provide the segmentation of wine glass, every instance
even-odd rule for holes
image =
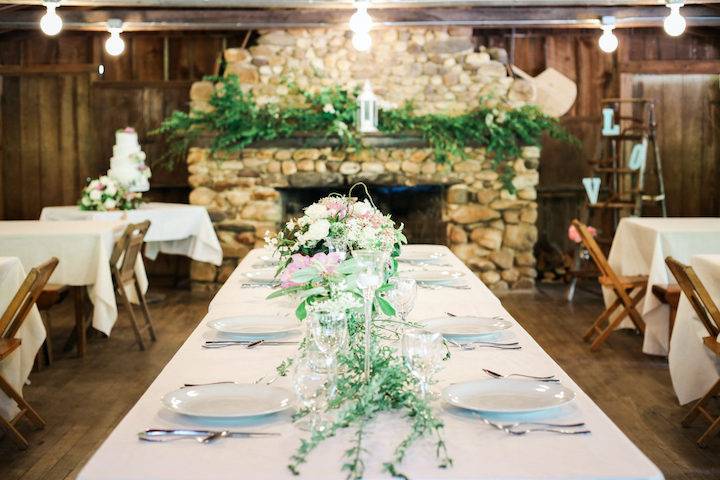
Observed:
[[[316,310],[311,313],[308,320],[308,330],[313,341],[318,350],[327,356],[335,356],[339,350],[343,347],[347,339],[348,333],[346,313],[342,312],[323,310]]]
[[[392,277],[387,282],[392,286],[386,293],[386,298],[393,306],[403,322],[405,322],[407,316],[413,309],[417,293],[417,284],[416,279],[404,277]]]
[[[341,262],[345,260],[347,256],[347,252],[348,248],[347,244],[344,239],[340,238],[327,237],[324,241],[328,249],[328,254],[335,253],[339,255]]]
[[[303,430],[322,431],[326,428],[322,413],[327,407],[329,400],[334,396],[336,385],[336,364],[334,358],[326,356],[317,350],[308,348],[303,355],[295,360],[293,371],[293,388],[300,405],[309,411],[308,415],[296,421],[296,425]]]
[[[364,299],[365,325],[364,343],[365,345],[365,380],[369,380],[370,374],[371,334],[372,312],[373,302],[376,290],[381,284],[384,276],[385,260],[384,252],[365,250],[357,250],[352,253],[357,265],[356,285],[362,290]]]
[[[418,329],[414,329],[404,333],[401,341],[404,360],[406,365],[414,377],[418,380],[420,389],[420,394],[423,399],[433,394],[430,391],[430,382],[433,375],[440,370],[443,356],[442,345],[443,347],[442,337],[441,333]]]

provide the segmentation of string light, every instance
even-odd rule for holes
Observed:
[[[352,44],[355,49],[362,52],[366,52],[370,50],[372,43],[369,33],[373,26],[373,18],[368,14],[367,10],[369,2],[367,1],[356,3],[356,11],[351,17],[349,21],[349,28],[353,33]]]
[[[122,29],[122,21],[118,19],[108,19],[107,25],[110,36],[105,43],[105,49],[108,54],[115,56],[121,55],[125,48],[125,43],[120,36]]]
[[[606,16],[601,18],[603,34],[600,36],[598,44],[600,48],[603,52],[610,53],[614,52],[617,49],[619,42],[613,31],[616,26],[614,17],[610,16]]]
[[[43,3],[47,10],[40,21],[40,28],[46,35],[53,36],[58,34],[62,29],[63,23],[61,18],[56,14],[56,8],[59,6],[60,0],[45,0]]]
[[[670,14],[665,18],[663,26],[666,33],[671,36],[675,37],[680,35],[686,30],[686,19],[680,14],[680,9],[685,3],[681,0],[667,0],[666,5],[670,10]]]
[[[355,49],[361,52],[366,52],[370,50],[372,44],[372,40],[369,33],[354,33],[352,39],[352,44]]]

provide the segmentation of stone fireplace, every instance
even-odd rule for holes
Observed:
[[[330,139],[300,138],[253,145],[241,151],[212,159],[208,148],[202,144],[190,149],[187,159],[191,187],[190,203],[208,207],[225,254],[222,267],[193,262],[190,273],[194,290],[212,290],[227,279],[240,260],[254,247],[262,246],[265,231],[276,231],[288,216],[294,216],[298,209],[333,191],[344,193],[356,182],[366,182],[378,207],[404,224],[412,243],[445,243],[493,290],[532,288],[536,274],[533,250],[537,237],[536,220],[539,147],[524,147],[521,156],[513,161],[515,194],[506,191],[483,145],[466,148],[464,158],[454,158],[451,164],[436,164],[432,151],[420,138],[409,135],[396,137],[366,136],[366,149],[355,151],[340,148]],[[226,50],[226,74],[237,74],[243,85],[254,92],[258,101],[280,101],[287,89],[280,79],[289,78],[305,89],[340,84],[352,87],[368,77],[381,99],[398,105],[413,98],[419,112],[463,112],[477,103],[479,97],[500,97],[521,106],[526,86],[507,75],[505,67],[491,58],[487,50],[475,48],[471,29],[409,30],[376,31],[371,54],[360,54],[351,49],[347,32],[332,30],[262,31],[256,47]],[[196,82],[191,89],[192,108],[211,109],[207,102],[215,87],[209,82]]]

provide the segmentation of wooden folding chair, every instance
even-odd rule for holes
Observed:
[[[671,257],[667,257],[665,261],[694,310],[706,329],[708,336],[703,338],[703,344],[720,358],[720,344],[717,340],[720,329],[720,312],[701,281],[697,276],[692,267],[683,264]],[[720,379],[710,389],[692,408],[681,423],[684,427],[689,427],[700,414],[710,423],[709,428],[698,438],[697,443],[700,447],[705,448],[710,440],[720,431],[720,416],[713,415],[709,410],[708,405],[713,396],[720,394]]]
[[[146,300],[141,288],[134,269],[137,259],[140,254],[145,236],[150,226],[150,220],[141,223],[128,225],[122,236],[116,243],[110,261],[116,292],[121,298],[130,315],[132,326],[140,349],[145,350],[145,344],[142,337],[142,332],[148,329],[151,341],[156,341],[156,333],[150,315]],[[140,304],[145,323],[142,327],[138,325],[134,310],[125,290],[125,287],[132,283]]]
[[[636,307],[638,303],[646,294],[648,277],[644,275],[634,276],[620,276],[616,274],[609,264],[606,257],[585,224],[576,219],[571,222],[577,230],[584,245],[588,250],[600,273],[598,280],[601,285],[612,289],[616,297],[615,301],[604,311],[598,317],[582,339],[587,342],[597,335],[591,345],[591,351],[596,351],[625,318],[629,317],[639,331],[644,332],[645,324]],[[609,319],[620,306],[624,307],[614,319]]]
[[[37,267],[32,268],[5,311],[0,318],[0,362],[21,346],[21,340],[14,337],[15,336],[35,304],[43,289],[58,264],[58,259],[54,257]],[[10,420],[0,417],[0,425],[16,443],[20,449],[28,448],[28,442],[16,428],[15,426],[22,417],[27,416],[28,420],[38,428],[44,428],[45,422],[40,416],[18,392],[0,374],[0,389],[9,397],[16,402],[21,411]]]

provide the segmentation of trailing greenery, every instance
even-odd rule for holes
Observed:
[[[401,471],[400,467],[411,444],[424,437],[433,437],[439,468],[446,468],[452,465],[452,460],[449,456],[442,435],[443,423],[435,416],[429,403],[418,395],[416,380],[405,365],[395,348],[379,343],[386,337],[377,330],[388,332],[399,338],[401,323],[393,320],[375,321],[373,334],[374,344],[371,360],[371,375],[369,383],[364,380],[364,348],[362,344],[363,332],[362,314],[351,315],[348,326],[350,342],[349,348],[338,355],[338,366],[344,373],[338,377],[336,392],[329,405],[329,411],[335,414],[335,418],[323,431],[313,431],[309,438],[301,440],[301,444],[290,460],[288,467],[293,474],[298,475],[309,454],[325,440],[333,436],[341,429],[355,427],[351,446],[344,452],[344,462],[342,468],[348,479],[356,480],[363,477],[365,465],[364,460],[366,452],[364,445],[367,424],[383,412],[402,412],[411,424],[411,431],[397,446],[392,457],[383,463],[383,467],[392,477],[408,479]],[[286,360],[277,369],[282,374],[287,372]],[[302,416],[308,412],[300,412],[297,416]]]
[[[357,98],[358,90],[349,91],[337,85],[312,94],[292,84],[288,85],[292,105],[273,103],[258,105],[252,93],[242,89],[236,76],[205,78],[216,84],[216,89],[210,100],[211,111],[173,112],[154,133],[167,136],[170,148],[165,160],[172,161],[185,155],[189,146],[202,134],[212,133],[211,153],[219,158],[221,153],[242,150],[256,141],[288,138],[311,133],[337,138],[343,147],[357,149],[363,148],[361,137],[356,131]],[[433,149],[436,162],[449,163],[466,158],[465,147],[475,145],[485,146],[493,165],[501,174],[507,190],[514,191],[511,181],[514,174],[509,161],[518,157],[523,146],[539,145],[544,132],[559,140],[577,141],[565,131],[556,119],[543,114],[537,107],[529,105],[514,109],[503,103],[491,108],[487,106],[485,99],[481,99],[477,107],[461,115],[433,114],[417,115],[411,102],[397,109],[382,109],[379,113],[379,132],[390,134],[419,133]]]

